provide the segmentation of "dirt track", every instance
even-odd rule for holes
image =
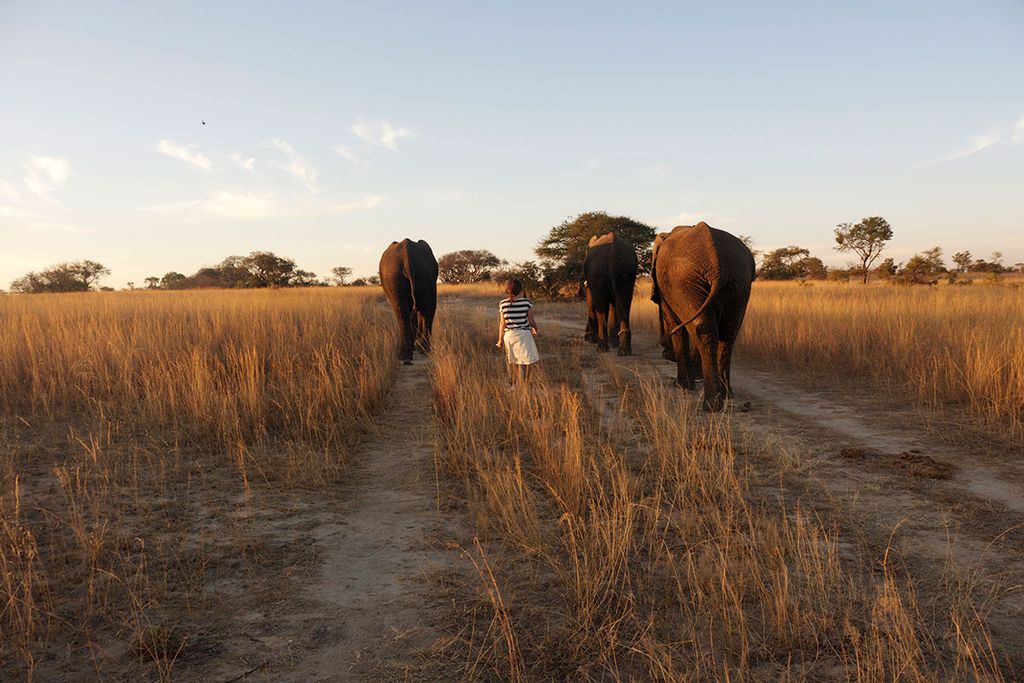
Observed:
[[[741,348],[734,371],[738,407],[749,401],[750,409],[731,412],[739,446],[750,453],[781,448],[785,459],[784,495],[841,522],[844,552],[879,554],[891,542],[901,562],[938,592],[952,575],[978,593],[989,593],[990,627],[1012,670],[1024,663],[1024,595],[1013,590],[1024,585],[1024,497],[1018,483],[1024,480],[1020,464],[1002,452],[988,452],[984,443],[971,444],[930,427],[913,409],[853,398],[834,388],[807,390],[800,382],[743,361]],[[431,652],[448,635],[442,625],[446,612],[432,575],[463,564],[457,552],[444,549],[440,537],[465,536],[455,520],[439,512],[435,501],[432,419],[427,363],[418,357],[415,366],[401,368],[378,432],[368,436],[355,458],[352,476],[341,498],[347,501],[344,513],[319,525],[312,533],[322,551],[319,578],[308,586],[308,599],[319,606],[291,622],[294,629],[325,633],[300,656],[278,661],[250,675],[248,680],[445,680],[455,674]],[[662,360],[651,335],[637,334],[632,358],[608,357],[610,361],[671,383],[675,365]],[[576,320],[549,321],[542,347],[582,331]],[[592,371],[588,377],[606,397],[617,393],[611,381]],[[768,497],[779,490],[768,475],[757,489]]]

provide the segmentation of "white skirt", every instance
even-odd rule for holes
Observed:
[[[513,365],[531,365],[539,361],[539,356],[534,338],[530,329],[506,329],[503,337],[506,353],[507,363]]]

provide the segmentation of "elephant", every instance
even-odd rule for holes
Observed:
[[[659,337],[662,348],[662,357],[668,361],[677,362],[672,340],[670,336],[666,334],[665,316],[657,283],[656,267],[658,252],[662,243],[672,235],[668,231],[657,234],[652,246],[652,264],[651,268],[652,280],[652,291],[651,300],[658,305],[659,325]],[[684,351],[684,356],[688,365],[687,369],[689,376],[696,377],[700,372],[700,358],[689,341],[689,336],[684,326],[678,333],[682,338],[682,347]],[[678,226],[684,228],[687,226]]]
[[[677,364],[676,384],[688,389],[695,389],[694,376],[690,366],[688,345],[691,340],[699,356],[704,384],[703,407],[712,411],[721,409],[724,399],[732,396],[731,375],[731,356],[744,316],[755,274],[755,259],[745,244],[735,236],[701,222],[694,226],[678,226],[659,244],[654,270],[654,290],[651,298],[657,301],[667,329],[663,336],[671,339]]]
[[[607,352],[610,346],[609,336],[616,341],[611,345],[618,347],[617,355],[624,356],[632,354],[629,316],[638,267],[637,251],[631,243],[610,232],[590,239],[584,263],[584,272],[588,302],[588,318],[596,321],[597,352]]]
[[[584,341],[594,343],[598,341],[597,331],[598,329],[597,316],[593,305],[592,298],[586,279],[580,281],[578,298],[585,298],[586,300],[588,318],[584,334]],[[615,309],[613,304],[609,306],[608,317],[608,325],[611,329],[615,329],[616,324]],[[619,344],[618,336],[614,335],[609,338],[609,343],[612,348],[618,348]]]
[[[432,327],[437,305],[437,289],[438,265],[429,244],[422,240],[415,242],[407,238],[399,242],[392,242],[382,255],[379,267],[380,280],[386,297],[395,313],[400,328],[401,338],[399,357],[407,366],[412,363],[414,345],[424,354],[429,352]]]

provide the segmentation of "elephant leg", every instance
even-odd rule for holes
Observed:
[[[701,359],[696,341],[691,339],[689,331],[684,330],[684,351],[686,355],[686,362],[691,376],[695,378],[702,375],[702,370]]]
[[[733,395],[731,384],[731,361],[734,344],[734,341],[719,341],[718,346],[718,360],[717,358],[719,377],[725,399],[731,399]]]
[[[672,345],[677,366],[677,372],[676,385],[688,390],[694,390],[696,387],[693,375],[688,359],[686,330],[680,330],[673,334],[669,340]]]
[[[619,348],[619,343],[618,333],[619,327],[619,317],[617,308],[614,302],[609,305],[607,333],[608,342],[611,348]]]
[[[592,297],[589,286],[586,291],[587,313],[587,325],[584,336],[584,340],[588,342],[597,342],[597,318],[593,303]]]
[[[703,406],[705,410],[714,411],[720,410],[722,406],[722,399],[718,367],[718,332],[714,321],[703,316],[701,322],[695,326],[693,335],[701,360],[702,373],[704,381],[703,396]]]
[[[608,333],[608,306],[600,307],[596,310],[597,326],[597,352],[606,352],[609,350]]]
[[[430,341],[433,316],[428,316],[420,312],[417,315],[416,347],[425,355],[430,352]]]
[[[628,356],[632,354],[631,341],[630,314],[631,300],[627,299],[624,292],[620,294],[617,292],[616,303],[617,319],[618,323],[617,338],[619,343],[618,356]]]
[[[398,358],[407,364],[411,364],[413,352],[413,328],[410,320],[412,316],[411,302],[402,300],[400,296],[398,300],[391,303],[400,327],[400,344]]]
[[[659,305],[659,337],[662,347],[662,357],[666,360],[675,362],[677,357],[674,348],[673,342],[671,338],[665,340],[665,335],[669,328],[666,322],[665,313],[660,303]]]

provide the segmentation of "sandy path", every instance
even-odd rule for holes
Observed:
[[[442,679],[438,661],[429,654],[434,643],[443,635],[444,606],[437,603],[429,575],[452,566],[457,560],[452,552],[439,549],[432,541],[444,523],[435,504],[433,412],[427,361],[418,356],[413,366],[401,366],[385,412],[379,419],[379,433],[370,436],[353,458],[353,470],[343,496],[349,505],[340,522],[322,526],[315,533],[324,550],[319,583],[309,590],[323,605],[321,629],[340,634],[304,658],[299,666],[276,680],[312,681]]]

